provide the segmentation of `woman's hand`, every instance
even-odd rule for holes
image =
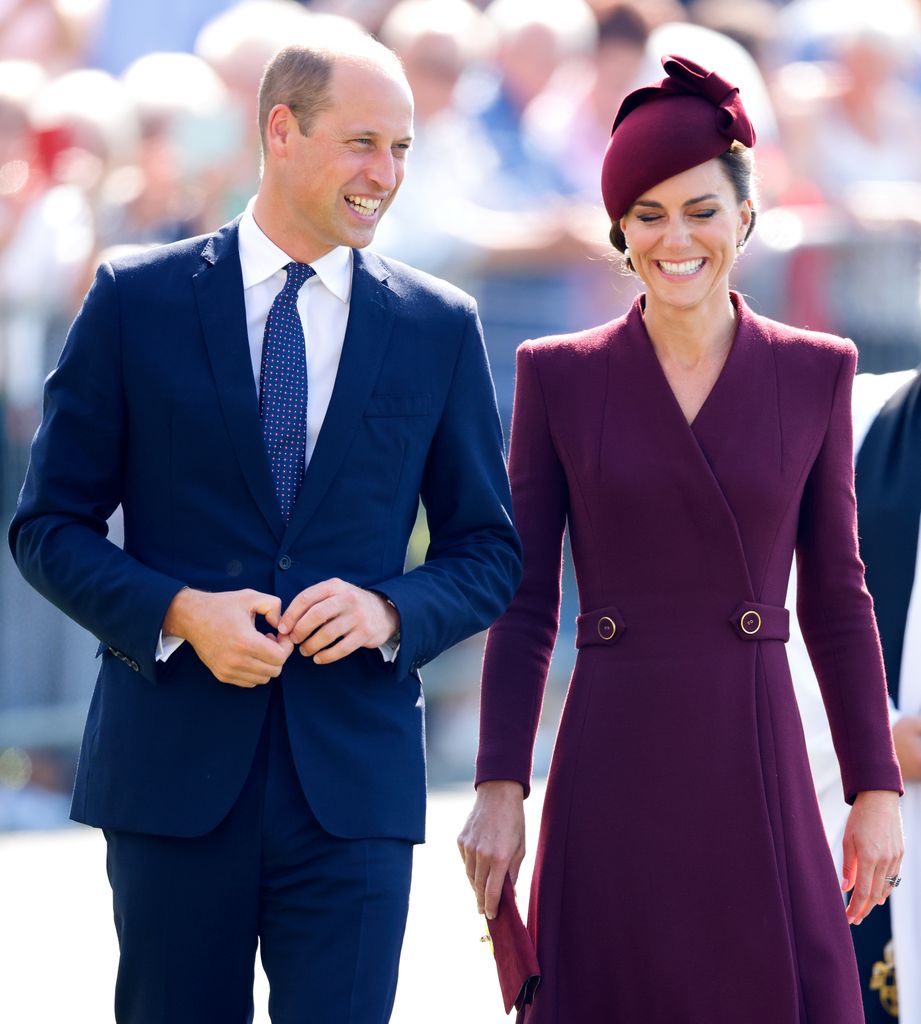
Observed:
[[[885,879],[898,877],[904,850],[898,793],[891,791],[866,791],[858,794],[848,818],[843,841],[844,861],[842,891],[853,890],[847,908],[848,923],[859,925],[875,905],[882,905],[892,891],[892,884]]]
[[[465,865],[468,878],[476,894],[478,912],[492,919],[496,916],[505,875],[509,873],[514,885],[525,853],[525,830],[522,786],[518,782],[503,780],[482,782],[477,789],[476,802],[457,840],[459,850]]]

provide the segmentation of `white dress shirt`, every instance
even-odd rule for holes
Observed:
[[[308,395],[307,414],[307,435],[305,465],[309,462],[328,408],[339,365],[349,313],[352,276],[352,249],[339,246],[310,264],[315,273],[300,289],[297,304],[305,335]],[[258,394],[265,324],[272,304],[286,282],[285,267],[292,259],[264,234],[255,221],[251,199],[239,224],[239,245],[249,345],[254,378]]]
[[[305,338],[308,395],[305,469],[313,453],[331,398],[339,366],[349,314],[352,279],[352,251],[349,247],[339,246],[310,264],[315,273],[299,290],[297,303]],[[265,325],[272,304],[286,282],[285,267],[292,259],[259,228],[253,214],[254,198],[247,205],[239,224],[239,254],[242,273],[248,342],[257,394],[260,388],[261,365]],[[157,660],[165,661],[183,642],[181,638],[161,634],[156,653]],[[394,660],[399,646],[388,643],[379,648],[386,661]]]

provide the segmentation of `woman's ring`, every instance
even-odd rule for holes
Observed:
[[[898,876],[884,876],[884,881],[889,884],[893,888],[898,887],[901,881],[901,876],[897,875]]]

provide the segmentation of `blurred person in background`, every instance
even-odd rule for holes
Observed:
[[[906,0],[888,0],[889,6],[900,8],[902,17],[885,17],[878,6],[846,9],[822,33],[823,59],[806,66],[790,68],[778,81],[787,114],[788,143],[800,174],[812,180],[826,203],[852,209],[856,216],[861,216],[860,201],[866,193],[855,189],[865,183],[886,183],[885,190],[895,183],[913,183],[921,196],[921,132],[921,99],[906,79],[921,36],[921,13]]]
[[[637,76],[644,61],[650,28],[641,3],[630,1],[611,5],[599,15],[597,40],[590,58],[573,65],[571,77],[556,76],[527,108],[526,121],[529,138],[534,138],[541,152],[552,159],[561,176],[574,191],[594,196],[597,191],[597,172],[610,136],[610,112],[637,83]]]
[[[497,167],[496,153],[478,121],[459,103],[458,84],[465,70],[475,69],[489,50],[489,24],[480,11],[466,0],[404,0],[394,5],[382,25],[379,38],[399,55],[414,95],[415,136],[412,156],[414,187],[401,192],[376,241],[381,251],[436,274],[458,280],[471,265],[477,266],[494,238],[504,240],[501,229],[478,202],[490,190]],[[511,229],[525,241],[529,234],[516,223]],[[426,223],[426,231],[417,230],[419,223]]]
[[[792,316],[856,338],[861,347],[862,368],[877,372],[915,365],[921,355],[921,260],[921,101],[913,80],[921,48],[921,8],[911,0],[882,0],[875,4],[809,2],[794,2],[780,13],[780,48],[809,59],[784,62],[774,76],[774,91],[793,177],[787,196],[784,235],[800,240],[790,267],[790,280],[797,279],[798,289],[788,288]]]
[[[587,242],[597,236],[600,219],[597,201],[597,172],[610,137],[610,112],[639,81],[638,74],[644,63],[651,23],[647,20],[645,6],[632,2],[610,3],[598,12],[598,35],[593,52],[582,61],[573,61],[552,78],[541,94],[528,106],[525,117],[525,130],[534,147],[553,165],[583,209],[570,208],[565,214],[573,232],[581,232]],[[611,275],[608,247],[576,268],[569,281],[580,322],[601,322],[629,307],[638,289],[634,275]]]
[[[921,524],[921,372],[917,369],[880,374],[859,374],[855,379],[852,401],[860,551],[879,626],[889,691],[894,743],[905,785],[902,807],[906,846],[906,870],[901,887],[858,929],[852,929],[862,990],[866,1024],[921,1021],[921,901],[921,736]],[[812,769],[829,844],[837,855],[846,826],[847,810],[829,724],[800,629],[791,629],[789,656]],[[795,601],[795,587],[792,583],[788,601]]]
[[[203,59],[188,53],[149,53],[131,64],[120,78],[136,109],[140,137],[135,161],[109,190],[107,206],[102,215],[101,245],[170,242],[204,230],[222,210],[227,181],[241,157],[241,112],[230,100],[229,93],[217,73]]]
[[[258,121],[258,87],[265,66],[274,54],[287,45],[309,43],[312,20],[306,8],[289,0],[242,0],[205,22],[195,40],[194,51],[220,78],[227,92],[227,101],[237,118],[238,146],[233,158],[225,162],[223,191],[215,197],[221,209],[211,209],[212,222],[222,222],[238,214],[258,186],[261,144]]]
[[[0,64],[0,255],[17,235],[22,217],[29,209],[34,198],[42,193],[47,183],[47,161],[41,153],[41,143],[31,124],[29,112],[30,103],[46,81],[45,73],[36,62],[22,60],[2,60]]]
[[[523,127],[523,118],[528,107],[568,62],[591,53],[597,37],[597,24],[591,10],[583,0],[560,4],[547,0],[492,0],[485,12],[498,38],[494,61],[496,73],[492,97],[480,111],[479,117],[499,156],[501,176],[498,183],[503,193],[516,191],[519,203],[564,190],[563,185],[555,169],[530,144]]]
[[[0,447],[0,501],[9,508],[18,476],[25,470],[25,456],[20,443],[30,437],[33,424],[19,414],[22,406],[31,396],[23,393],[23,384],[15,368],[16,354],[20,347],[7,343],[8,333],[17,316],[15,278],[7,269],[7,284],[3,285],[3,256],[7,248],[19,235],[21,224],[33,201],[44,190],[44,175],[39,174],[37,166],[37,142],[31,129],[27,105],[46,78],[36,62],[5,60],[0,62],[0,326],[0,425],[3,443]]]
[[[82,63],[87,41],[104,0],[79,0],[73,3],[66,0],[0,0],[0,60],[12,59],[29,60],[39,63],[50,74],[59,74]]]
[[[29,134],[25,142],[23,178],[9,194],[10,208],[16,211],[7,222],[5,243],[0,254],[0,292],[7,307],[30,307],[45,321],[54,314],[70,316],[76,299],[76,285],[82,280],[93,249],[95,234],[93,202],[107,170],[130,151],[133,116],[130,104],[116,79],[100,71],[78,69],[44,81],[32,94],[25,109]],[[23,74],[20,63],[0,64],[0,76]],[[50,296],[46,285],[50,274],[57,284]]]
[[[490,23],[468,0],[403,0],[394,7],[381,27],[381,39],[401,56],[416,102],[416,135],[413,148],[413,167],[420,184],[400,194],[378,240],[382,250],[427,270],[471,282],[533,268],[539,271],[588,250],[579,250],[561,210],[496,208],[492,205],[497,187],[507,188],[498,151],[464,99],[462,77],[466,71],[476,73],[490,53]],[[423,233],[413,229],[424,218],[429,230]]]
[[[331,14],[347,18],[359,25],[367,32],[378,38],[384,21],[398,0],[307,0],[312,11]]]
[[[586,231],[581,202],[573,203],[570,189],[554,162],[540,151],[526,131],[524,120],[527,108],[557,73],[565,73],[566,65],[591,53],[597,33],[595,17],[583,0],[559,4],[549,0],[494,0],[485,9],[496,40],[490,81],[475,109],[481,127],[496,157],[479,204],[496,214],[494,255],[464,281],[476,296],[487,335],[504,419],[509,421],[515,349],[521,338],[572,329],[582,320],[579,289],[573,270],[604,251],[603,238]],[[504,232],[508,238],[507,246],[501,240]]]
[[[281,50],[262,77],[259,110],[265,159],[259,191],[240,218],[207,235],[102,264],[46,387],[44,415],[9,538],[18,566],[35,588],[99,639],[100,669],[80,757],[72,815],[105,831],[120,953],[116,998],[117,1021],[234,1024],[251,1020],[254,959],[258,940],[275,1024],[317,1020],[381,1024],[390,1018],[408,901],[413,847],[424,835],[425,775],[420,668],[446,648],[485,627],[508,602],[520,575],[520,548],[511,521],[501,433],[479,322],[471,298],[445,282],[364,251],[402,182],[412,135],[412,96],[396,56],[377,42],[353,32]],[[404,573],[407,544],[420,500],[427,510],[430,542],[423,565]],[[120,503],[124,519],[124,548],[108,540],[106,520]]]
[[[236,0],[160,0],[142,4],[134,0],[93,0],[97,11],[88,45],[88,58],[91,63],[117,76],[122,74],[130,65],[146,54],[154,52],[191,52],[198,32],[207,21],[234,6]]]
[[[494,918],[506,874],[515,880],[524,854],[524,811],[546,676],[559,625],[561,546],[569,528],[581,604],[576,643],[579,651],[559,729],[545,797],[528,914],[542,980],[520,1020],[535,1024],[614,1020],[863,1023],[859,986],[847,921],[859,923],[898,886],[903,847],[899,815],[901,780],[890,731],[879,639],[857,549],[851,454],[850,390],[857,356],[852,343],[761,318],[729,286],[729,273],[755,225],[752,156],[755,133],[737,87],[685,57],[663,57],[666,79],[631,93],[620,106],[600,174],[612,243],[646,287],[626,315],[589,331],[524,343],[520,350],[509,465],[516,522],[524,549],[524,579],[509,609],[490,630],[484,659],[476,803],[457,841],[480,911]],[[833,724],[850,812],[841,882],[836,877],[816,802],[783,643],[789,636],[789,612],[782,606],[794,553],[801,580],[799,610]],[[840,891],[853,890],[846,911]]]
[[[0,64],[0,113],[5,129],[0,135],[0,403],[3,407],[0,440],[0,511],[10,517],[28,460],[29,445],[40,419],[42,383],[60,353],[68,324],[85,289],[97,241],[97,216],[108,179],[133,158],[137,127],[132,105],[119,82],[103,72],[79,68],[49,77],[33,63],[3,60]],[[0,559],[0,646],[7,666],[28,666],[28,673],[0,669],[0,723],[12,743],[29,749],[49,743],[71,751],[71,777],[62,784],[70,791],[80,729],[93,674],[85,658],[92,653],[91,639],[75,625],[61,622],[59,613],[24,588],[10,558]],[[9,794],[11,808],[23,800],[34,810],[33,791],[27,787]],[[48,826],[54,815],[32,816],[25,817]],[[61,800],[43,801],[49,813],[61,808]],[[59,816],[57,827],[67,824],[66,814]],[[66,719],[68,732],[58,727]]]
[[[0,99],[12,131],[3,144],[10,151],[3,161],[6,181],[0,201],[3,222],[0,232],[0,324],[3,333],[2,370],[6,400],[7,470],[17,475],[24,471],[27,447],[37,422],[42,382],[58,351],[79,296],[96,244],[95,204],[108,171],[130,155],[135,124],[131,105],[119,83],[104,72],[80,68],[47,80],[33,64],[0,61]]]
[[[686,3],[681,0],[640,0],[646,22],[651,26],[684,19],[686,15]],[[600,22],[612,8],[618,7],[621,0],[586,0]]]
[[[732,0],[731,4],[723,0],[692,0],[688,5],[688,17],[691,22],[729,37],[741,45],[753,58],[763,74],[770,66],[779,33],[780,5],[770,0]]]

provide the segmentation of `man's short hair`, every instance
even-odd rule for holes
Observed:
[[[302,46],[288,46],[279,51],[267,65],[260,84],[258,114],[260,135],[264,147],[269,115],[275,105],[284,104],[290,108],[303,135],[309,134],[319,113],[328,106],[329,88],[335,57],[329,50]]]
[[[259,92],[259,129],[264,149],[269,115],[275,105],[281,104],[289,106],[303,135],[310,134],[317,116],[330,105],[330,84],[335,63],[340,60],[350,60],[391,70],[400,77],[405,77],[400,60],[393,51],[358,29],[346,32],[340,29],[335,34],[335,39],[316,46],[294,45],[283,48],[268,62],[262,77]]]

